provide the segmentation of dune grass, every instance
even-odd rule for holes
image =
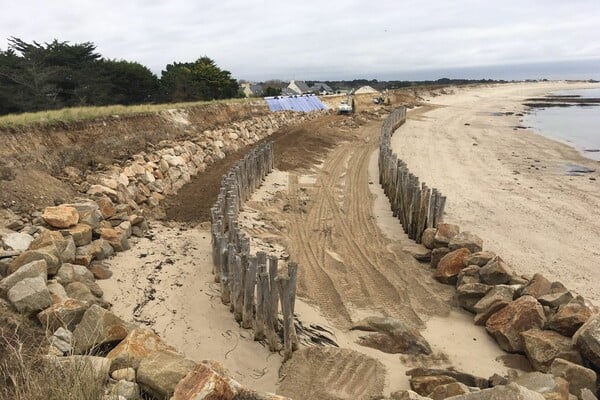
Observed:
[[[256,101],[256,99],[227,99],[223,100],[156,104],[134,105],[127,106],[121,105],[82,107],[75,107],[53,110],[15,114],[11,114],[0,116],[0,128],[12,128],[36,125],[51,125],[55,123],[66,123],[79,121],[92,120],[118,115],[119,116],[126,116],[150,114],[170,109],[187,109],[213,103],[239,102]]]
[[[104,389],[103,380],[98,377],[86,363],[76,363],[63,367],[53,364],[43,357],[46,348],[44,334],[37,325],[25,317],[2,308],[0,303],[0,400],[102,400]]]

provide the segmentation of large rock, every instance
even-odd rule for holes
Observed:
[[[107,197],[102,197],[95,200],[95,201],[99,208],[99,210],[101,214],[104,219],[108,219],[112,217],[116,212],[116,208],[113,202]]]
[[[127,233],[119,228],[114,229],[110,228],[101,228],[100,231],[101,238],[107,241],[113,248],[117,252],[128,250],[130,248],[128,240]]]
[[[91,305],[92,304],[100,305],[99,306],[104,308],[108,308],[110,304],[106,301],[101,298],[94,295],[91,290],[89,286],[82,282],[72,282],[65,287],[65,290],[70,298],[76,299],[82,301],[87,302]]]
[[[497,386],[492,388],[457,396],[452,397],[452,400],[546,400],[543,395],[534,391],[528,389],[515,383],[504,386]]]
[[[39,236],[32,241],[28,249],[33,250],[45,247],[57,242],[61,241],[65,239],[61,232],[47,229],[43,229]]]
[[[85,312],[89,307],[89,303],[74,299],[70,298],[55,304],[37,314],[37,317],[44,329],[53,332],[62,327],[66,328],[70,331],[74,331],[76,327],[81,321]]]
[[[16,284],[22,280],[28,278],[42,277],[46,282],[47,274],[47,265],[45,260],[36,260],[38,261],[33,261],[20,267],[19,269],[0,281],[0,295],[5,296],[11,288]]]
[[[451,383],[457,382],[454,378],[444,375],[424,375],[420,376],[412,376],[409,378],[410,388],[420,395],[427,396],[434,391],[436,387]]]
[[[137,369],[142,360],[152,354],[158,351],[175,351],[175,349],[167,344],[157,335],[152,330],[145,328],[135,328],[113,349],[108,353],[107,358],[112,359],[112,366],[113,370],[127,368],[132,368]]]
[[[535,371],[536,372],[527,372],[511,380],[512,382],[543,395],[547,399],[568,399],[568,383],[564,379],[555,377],[551,374],[547,374]]]
[[[110,397],[111,400],[118,398],[119,400],[123,399],[128,400],[137,400],[141,397],[139,396],[140,390],[138,384],[132,381],[120,380],[115,383],[110,390],[110,395],[118,397]]]
[[[435,247],[434,242],[434,240],[437,230],[436,228],[426,228],[423,233],[421,241],[422,245],[431,250]]]
[[[575,346],[585,358],[595,365],[596,368],[600,368],[600,314],[597,313],[591,317],[577,330],[573,336],[573,339]]]
[[[417,261],[426,262],[430,262],[431,258],[431,250],[420,244],[411,244],[403,247],[403,251],[407,252],[413,256]]]
[[[411,390],[399,390],[401,391],[392,392],[390,395],[391,400],[428,400],[431,398],[429,397],[422,396],[415,392]]]
[[[118,342],[124,339],[132,328],[131,326],[112,313],[104,309],[97,305],[92,305],[84,314],[82,319],[73,332],[74,352],[77,354],[83,354],[91,350],[100,345],[109,343]]]
[[[102,383],[106,382],[109,378],[110,360],[103,357],[92,356],[88,355],[70,355],[72,356],[60,357],[49,357],[46,359],[53,368],[64,370],[67,376],[76,376],[82,380],[81,383],[87,382],[88,379]],[[91,387],[95,386],[95,383],[90,382]],[[69,384],[69,382],[63,382],[63,384]]]
[[[448,244],[449,249],[452,251],[463,248],[467,248],[472,253],[476,253],[482,251],[483,243],[482,239],[476,235],[469,232],[464,231],[459,233],[455,237],[451,238]]]
[[[466,248],[460,248],[445,255],[438,263],[434,277],[437,280],[443,283],[450,284],[455,284],[458,274],[464,267],[464,259],[471,254],[470,250]]]
[[[535,328],[541,329],[545,321],[545,317],[543,309],[536,299],[531,296],[522,296],[491,316],[486,323],[486,329],[495,339],[503,350],[510,352],[524,352],[524,347],[523,340],[521,336],[522,332]]]
[[[496,256],[495,252],[487,251],[480,251],[472,254],[465,259],[466,266],[471,265],[476,265],[480,267],[484,266]]]
[[[101,280],[109,279],[112,275],[113,274],[109,267],[103,263],[99,261],[95,261],[90,264],[88,268],[93,275],[96,279]]]
[[[457,295],[458,304],[463,308],[471,312],[475,312],[474,306],[489,292],[492,286],[487,285],[479,283],[469,283],[458,286],[456,295]]]
[[[76,225],[65,230],[69,234],[71,235],[73,239],[76,246],[82,246],[86,245],[90,243],[92,239],[92,228],[86,224],[80,223]]]
[[[12,286],[8,291],[8,299],[20,313],[26,313],[35,312],[46,308],[52,305],[52,299],[46,285],[46,278],[38,275],[37,277],[27,278],[21,280]]]
[[[451,378],[455,381],[465,384],[467,386],[483,389],[490,387],[488,379],[451,369],[441,369],[419,368],[414,368],[406,372],[406,375],[413,377],[424,377],[443,376]]]
[[[65,240],[57,242],[55,244],[59,252],[59,256],[62,263],[73,263],[75,260],[77,247],[76,246],[73,238],[69,236],[65,238]]]
[[[47,273],[51,275],[55,274],[61,264],[60,254],[55,244],[51,244],[47,246],[33,250],[28,250],[22,253],[18,256],[9,264],[8,271],[10,274],[16,271],[21,267],[34,261],[43,260],[46,262],[47,269]]]
[[[434,248],[431,253],[431,257],[430,266],[433,268],[437,268],[438,265],[441,259],[451,251],[446,247],[443,247],[441,248]]]
[[[515,290],[513,287],[505,285],[498,285],[491,288],[482,299],[473,306],[473,310],[477,314],[474,319],[474,323],[481,326],[485,325],[490,316],[494,314],[512,302],[515,294]]]
[[[464,284],[481,283],[479,276],[479,271],[480,267],[476,265],[468,265],[463,268],[459,273],[457,277],[456,287],[458,288],[459,286]]]
[[[103,219],[103,217],[100,211],[97,203],[91,200],[86,199],[82,199],[76,203],[68,204],[67,205],[76,209],[78,213],[79,217],[79,223],[89,225],[93,229],[97,228]]]
[[[86,193],[88,195],[92,197],[109,197],[113,201],[118,202],[118,196],[117,191],[103,185],[96,184],[90,186]]]
[[[555,309],[561,306],[569,303],[574,297],[572,293],[567,290],[559,292],[551,293],[539,297],[538,300],[542,305],[550,307]]]
[[[81,265],[88,265],[94,260],[103,260],[113,255],[115,251],[110,243],[104,239],[98,239],[93,241],[88,245],[77,248],[77,252],[75,260],[75,263]]]
[[[459,382],[454,382],[438,386],[427,396],[434,400],[443,400],[455,396],[470,393],[470,389],[465,385]]]
[[[74,264],[64,263],[57,272],[54,278],[61,284],[64,286],[66,286],[73,282],[85,282],[94,281],[94,275],[84,266]]]
[[[434,247],[448,247],[450,240],[454,237],[459,234],[460,230],[459,226],[454,224],[444,223],[440,223],[437,228],[437,230],[434,239]]]
[[[50,207],[46,207],[43,212],[41,216],[47,224],[55,228],[68,228],[78,223],[79,219],[79,215],[77,211],[74,207],[63,205],[60,206]]]
[[[63,301],[67,299],[68,297],[64,287],[55,280],[49,280],[47,283],[47,287],[49,291],[52,298],[53,303],[55,304]]]
[[[14,250],[19,251],[23,251],[27,250],[29,246],[34,239],[31,235],[24,233],[13,232],[15,233],[10,233],[2,236],[1,238],[5,245]]]
[[[228,381],[204,364],[199,364],[177,383],[172,400],[230,400],[234,398],[235,393],[233,389],[229,384]]]
[[[523,340],[525,352],[532,366],[538,371],[547,372],[555,358],[559,358],[571,360],[571,361],[581,363],[581,357],[577,351],[573,348],[572,341],[568,338],[553,331],[536,329],[531,329],[521,333]]]
[[[552,363],[550,367],[550,371],[554,376],[564,378],[569,384],[569,392],[576,396],[581,396],[581,392],[584,388],[592,391],[596,391],[596,381],[597,377],[596,373],[592,370],[561,358],[556,358]]]
[[[407,325],[401,321],[387,317],[368,317],[356,323],[351,329],[356,330],[375,331],[377,333],[359,338],[358,343],[364,346],[375,348],[386,353],[393,354],[399,353],[410,354],[431,354],[431,349],[428,343],[417,330]]]
[[[177,383],[196,367],[196,363],[175,352],[166,350],[159,350],[142,359],[137,370],[137,381],[143,390],[157,398],[163,399],[172,396],[175,390]]]
[[[480,269],[480,277],[482,282],[488,284],[492,285],[505,284],[510,282],[511,276],[510,268],[508,266],[499,256],[496,256]]]
[[[538,299],[542,296],[546,295],[551,293],[551,282],[541,274],[536,273],[531,280],[523,289],[521,293],[523,295],[530,295]]]
[[[566,336],[572,336],[592,315],[592,310],[581,301],[574,300],[569,303],[562,306],[558,309],[558,312],[553,315],[548,322],[548,328],[556,331]]]

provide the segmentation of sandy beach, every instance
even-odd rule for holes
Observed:
[[[598,85],[551,82],[497,85],[488,87],[456,89],[454,94],[427,99],[430,106],[409,112],[407,121],[393,136],[392,143],[398,155],[422,181],[441,190],[448,198],[445,221],[459,224],[461,228],[480,235],[484,240],[484,247],[496,252],[512,265],[518,273],[532,275],[538,271],[552,280],[559,280],[596,304],[600,304],[600,293],[597,288],[597,282],[600,277],[600,251],[597,243],[600,236],[600,166],[597,162],[584,158],[573,148],[563,143],[549,139],[529,129],[516,129],[521,123],[517,114],[523,112],[522,101],[528,97],[544,95],[556,90],[598,87]],[[580,165],[595,169],[594,173],[577,176],[564,175],[569,165]]]
[[[114,277],[101,283],[107,299],[113,303],[116,313],[155,330],[167,341],[193,360],[213,359],[222,362],[240,383],[262,391],[274,392],[295,398],[366,398],[408,388],[407,370],[417,367],[455,367],[461,371],[487,377],[508,371],[502,360],[504,353],[482,327],[472,325],[472,316],[456,307],[452,288],[434,280],[428,267],[417,262],[404,249],[412,244],[389,210],[389,204],[377,182],[377,141],[382,119],[374,118],[351,129],[336,129],[338,145],[311,165],[273,172],[245,206],[239,221],[252,238],[251,251],[263,250],[300,263],[296,315],[305,327],[315,324],[326,328],[339,347],[314,347],[302,340],[300,349],[283,367],[281,354],[269,353],[264,343],[252,341],[252,331],[239,328],[227,306],[222,304],[211,271],[210,234],[206,223],[198,225],[154,220],[150,236],[139,240],[132,249],[109,260]],[[583,176],[564,176],[565,165],[571,163],[596,168],[596,163],[581,157],[574,149],[524,129],[517,129],[519,116],[498,113],[522,112],[521,99],[572,86],[550,83],[454,89],[454,94],[430,97],[426,105],[410,111],[408,121],[393,135],[393,146],[416,174],[448,196],[445,219],[483,237],[484,247],[500,254],[521,274],[540,272],[597,302],[594,280],[600,275],[594,268],[600,259],[595,240],[600,233],[599,197],[597,172]],[[357,343],[365,333],[348,329],[356,322],[368,316],[390,316],[419,330],[432,347],[431,356],[390,354]]]

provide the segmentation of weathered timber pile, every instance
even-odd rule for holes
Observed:
[[[49,351],[45,361],[52,365],[92,369],[105,384],[105,390],[110,399],[139,399],[142,393],[153,398],[194,399],[212,398],[283,399],[279,396],[258,393],[243,387],[231,378],[228,371],[217,362],[197,362],[187,359],[149,330],[127,322],[110,312],[110,306],[95,279],[108,279],[113,274],[103,261],[117,252],[129,250],[131,236],[143,237],[148,227],[143,210],[143,206],[155,206],[167,195],[175,193],[196,174],[203,171],[213,162],[246,145],[254,143],[283,126],[313,118],[318,114],[277,113],[240,122],[210,131],[184,141],[162,141],[152,151],[134,155],[125,163],[99,167],[100,172],[86,173],[71,167],[64,168],[65,177],[82,193],[82,197],[26,215],[17,216],[9,210],[0,210],[0,304],[2,308],[36,318],[46,331]],[[277,281],[283,292],[292,293],[288,288],[295,287],[286,276]],[[293,328],[293,301],[285,301],[284,308],[289,310],[287,324]],[[253,263],[259,272],[263,271],[264,258],[259,254]],[[258,283],[263,283],[264,274],[257,274]],[[277,338],[269,342],[277,348]],[[263,299],[263,292],[259,287],[259,297]]]
[[[406,208],[398,207],[401,223],[408,222],[407,234],[423,246],[412,255],[420,261],[429,261],[435,280],[456,287],[456,301],[460,307],[474,314],[474,323],[483,326],[505,352],[526,355],[534,372],[482,378],[452,370],[418,368],[408,371],[412,391],[400,391],[392,394],[392,399],[447,399],[459,400],[492,399],[597,399],[597,373],[600,369],[600,315],[595,307],[568,289],[560,282],[552,282],[540,274],[529,277],[515,275],[510,266],[493,252],[483,250],[483,240],[471,232],[461,232],[458,225],[441,222],[444,201],[434,214],[425,213],[427,222],[433,217],[433,225],[423,228],[421,214],[413,212],[403,217]],[[392,205],[399,204],[397,187],[403,187],[405,181],[394,176],[389,168],[381,173],[384,187]],[[388,132],[393,132],[403,121],[405,114],[401,111],[392,116],[382,130],[381,143],[389,143]],[[389,149],[384,146],[383,155],[390,160]],[[386,168],[388,161],[380,160],[380,168]],[[418,180],[409,176],[408,182]],[[393,182],[400,182],[399,186],[394,186]]]
[[[421,243],[423,231],[427,228],[436,227],[442,217],[446,199],[437,189],[428,188],[425,183],[420,183],[418,177],[411,173],[406,164],[391,150],[391,138],[395,130],[404,123],[406,116],[406,107],[400,107],[392,112],[384,122],[381,132],[379,144],[379,181],[390,202],[394,217],[398,218],[409,238]]]
[[[250,254],[250,240],[239,227],[238,214],[243,202],[249,199],[253,191],[258,188],[266,175],[272,171],[274,163],[273,143],[265,143],[249,153],[224,175],[217,201],[211,209],[211,226],[215,282],[220,282],[222,303],[229,305],[235,319],[245,328],[253,328],[255,340],[267,340],[270,350],[274,352],[279,351],[282,347],[277,333],[280,329],[278,317],[279,302],[281,302],[283,321],[280,334],[283,339],[284,361],[288,360],[298,345],[293,316],[295,299],[297,272],[297,264],[290,262],[287,266],[287,275],[279,274],[278,257],[262,252]]]

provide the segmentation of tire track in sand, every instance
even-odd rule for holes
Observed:
[[[376,149],[381,123],[372,122],[359,129],[358,133],[339,145],[329,153],[322,166],[316,171],[314,184],[299,184],[297,173],[291,173],[288,192],[289,212],[282,213],[281,218],[286,220],[287,229],[284,233],[290,256],[300,264],[298,294],[316,304],[326,317],[346,327],[365,313],[386,315],[400,319],[417,327],[424,325],[420,314],[445,314],[448,310],[446,293],[437,293],[438,285],[430,278],[430,273],[402,251],[393,249],[398,247],[382,234],[373,215],[373,196],[369,189],[368,167],[371,154]]]

